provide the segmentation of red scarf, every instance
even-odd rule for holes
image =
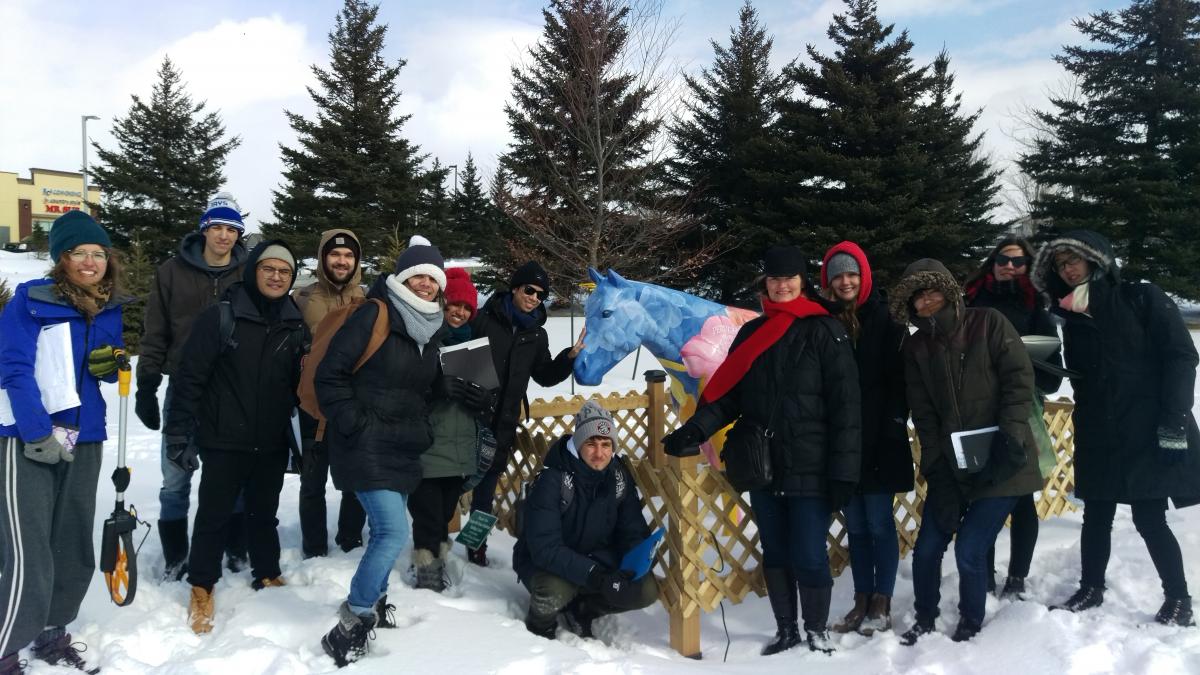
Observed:
[[[787,332],[795,319],[813,316],[828,316],[829,312],[821,305],[803,296],[787,302],[777,303],[763,297],[762,304],[767,320],[733,351],[729,354],[710,379],[701,396],[701,402],[705,403],[717,400],[727,393],[742,379],[756,359]]]
[[[1033,310],[1037,304],[1037,292],[1027,274],[1014,275],[1013,279],[1020,294],[1019,300],[1026,310]],[[969,302],[973,302],[981,289],[985,289],[989,292],[998,295],[996,288],[997,281],[993,272],[990,271],[964,288],[964,294]]]

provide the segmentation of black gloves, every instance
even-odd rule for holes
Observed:
[[[928,518],[932,517],[939,530],[946,534],[952,534],[956,532],[966,509],[966,502],[950,467],[942,467],[925,476],[927,487],[927,492],[923,517]],[[932,502],[934,509],[928,508]]]
[[[166,458],[181,469],[189,472],[198,470],[200,468],[197,449],[183,436],[166,436]]]
[[[69,462],[74,460],[74,454],[65,448],[52,433],[45,437],[34,441],[24,443],[24,455],[31,460],[47,464],[56,464],[61,460]]]
[[[1182,463],[1186,457],[1188,446],[1186,427],[1182,424],[1160,424],[1157,431],[1157,437],[1160,461],[1169,466],[1173,466]]]
[[[856,483],[838,480],[829,480],[826,487],[827,497],[830,507],[831,512],[835,512],[842,511],[852,498],[856,488]]]
[[[992,486],[1000,484],[1015,476],[1024,466],[1026,462],[1026,452],[1020,441],[1000,430],[993,438],[987,463],[974,476],[975,483],[979,485]]]
[[[488,390],[479,385],[455,376],[443,375],[438,382],[436,393],[439,397],[455,401],[474,412],[486,415],[494,414],[497,395],[497,390]]]
[[[698,426],[689,421],[663,438],[662,443],[666,454],[671,456],[680,457],[694,456],[699,454],[699,445],[707,440]]]
[[[139,382],[135,396],[135,414],[149,430],[159,430],[161,423],[159,403],[156,394],[157,385],[152,387]]]
[[[603,569],[598,565],[589,572],[588,579],[588,585],[602,595],[607,602],[615,607],[632,607],[637,604],[641,592],[637,585],[632,579],[630,573],[623,571],[609,571]]]

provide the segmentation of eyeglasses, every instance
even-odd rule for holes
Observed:
[[[536,296],[540,301],[544,301],[548,296],[548,292],[537,288],[531,285],[525,285],[521,290],[525,295]]]
[[[263,265],[257,268],[259,272],[268,277],[277,277],[285,280],[291,278],[292,274],[292,270],[289,268],[279,268]]]
[[[1011,264],[1012,267],[1016,268],[1025,267],[1029,260],[1028,256],[1023,255],[1019,256],[1009,256],[1002,254],[997,254],[995,257],[995,265],[998,267],[1004,267]]]
[[[102,250],[94,251],[85,251],[72,249],[67,252],[67,255],[70,260],[77,263],[82,262],[86,259],[90,258],[97,263],[105,263],[109,259],[110,255],[107,251]]]
[[[1084,262],[1083,258],[1077,255],[1072,254],[1070,256],[1060,260],[1055,260],[1055,269],[1059,271],[1066,267],[1079,265]]]

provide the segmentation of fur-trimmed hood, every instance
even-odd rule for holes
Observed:
[[[911,298],[917,291],[928,288],[941,291],[946,299],[947,303],[958,305],[962,303],[962,290],[954,277],[942,263],[933,259],[926,258],[915,261],[906,268],[901,278],[889,293],[889,308],[892,319],[900,325],[905,325],[915,320],[915,314],[911,305]]]
[[[1116,261],[1111,243],[1101,234],[1088,230],[1073,230],[1044,244],[1036,255],[1031,273],[1031,280],[1036,288],[1056,301],[1068,294],[1072,290],[1059,276],[1054,267],[1054,254],[1068,249],[1088,261],[1092,271],[1093,278],[1107,278],[1115,285],[1119,280],[1119,267]]]

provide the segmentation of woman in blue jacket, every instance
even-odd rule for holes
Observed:
[[[120,268],[113,256],[109,236],[88,214],[74,210],[56,219],[48,236],[53,267],[47,277],[18,285],[10,302],[0,313],[0,381],[12,412],[0,406],[0,588],[0,675],[21,672],[17,651],[32,642],[32,656],[45,662],[88,669],[80,652],[87,648],[73,640],[64,627],[75,619],[94,572],[93,530],[96,494],[105,431],[105,405],[98,382],[115,380],[117,367],[114,351],[123,345],[121,305],[129,299],[118,295]],[[63,323],[69,325],[71,367],[80,404],[50,413],[46,408],[42,389],[49,383],[34,379],[39,337],[44,329]]]

